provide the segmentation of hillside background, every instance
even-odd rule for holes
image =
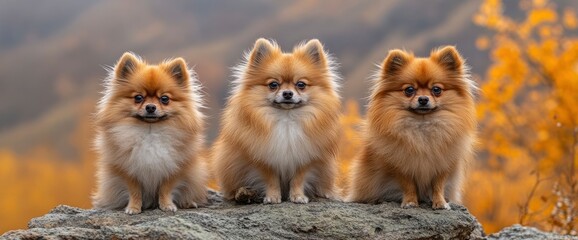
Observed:
[[[0,197],[0,233],[14,228],[25,228],[29,218],[44,214],[56,205],[61,204],[90,208],[89,196],[94,186],[94,165],[96,157],[91,150],[93,131],[91,115],[102,90],[101,84],[107,73],[103,66],[112,65],[126,51],[132,51],[142,56],[149,62],[155,63],[167,58],[181,56],[196,70],[205,92],[209,119],[208,144],[212,142],[218,131],[219,115],[229,91],[230,68],[239,62],[243,52],[249,49],[258,37],[275,38],[283,49],[288,50],[301,41],[313,38],[320,39],[341,64],[340,71],[343,76],[343,99],[350,102],[348,110],[363,115],[369,86],[368,78],[383,59],[390,48],[404,48],[422,56],[427,55],[432,48],[442,45],[456,45],[471,66],[474,78],[482,83],[491,62],[489,51],[479,50],[479,38],[491,32],[473,23],[472,18],[480,8],[481,1],[442,0],[340,1],[270,1],[258,0],[236,1],[160,1],[114,0],[92,1],[58,0],[46,1],[19,0],[15,1],[0,1]],[[475,204],[466,201],[466,205],[485,224],[497,220],[491,213],[476,211]],[[504,3],[507,15],[514,17],[523,15],[516,1],[508,1]],[[490,232],[518,221],[514,214],[510,219],[500,219],[499,224],[490,227]],[[569,0],[555,1],[561,9],[578,7],[578,2]],[[478,161],[484,165],[488,155],[480,154]]]

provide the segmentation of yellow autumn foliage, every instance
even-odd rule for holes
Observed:
[[[504,15],[502,1],[486,0],[473,18],[475,23],[492,31],[490,36],[481,36],[488,44],[478,44],[481,50],[488,49],[491,55],[491,63],[481,87],[482,93],[478,107],[478,114],[480,121],[480,158],[486,161],[479,161],[469,180],[476,188],[467,188],[467,205],[482,223],[488,232],[494,232],[513,223],[519,223],[536,226],[548,231],[553,231],[565,234],[575,234],[578,227],[578,188],[576,170],[578,159],[578,66],[578,39],[565,33],[576,26],[576,18],[572,9],[559,10],[551,1],[521,1],[520,8],[526,13],[523,19],[514,19]],[[562,19],[558,16],[560,11],[564,13]]]
[[[86,157],[81,161],[59,159],[59,155],[55,153],[49,148],[39,147],[22,156],[17,156],[6,150],[0,150],[0,196],[0,233],[13,229],[24,228],[30,219],[45,214],[51,209],[61,204],[65,204],[85,208],[90,208],[90,195],[93,188],[94,164],[91,157]]]

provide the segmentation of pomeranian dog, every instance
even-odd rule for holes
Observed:
[[[429,58],[418,58],[407,52],[399,50],[391,50],[383,62],[377,76],[372,90],[368,107],[364,138],[364,145],[353,165],[348,201],[359,202],[401,201],[401,207],[406,208],[418,206],[418,201],[431,202],[433,209],[450,209],[448,202],[461,202],[461,186],[468,163],[473,158],[477,124],[474,101],[477,87],[470,77],[465,62],[454,47],[448,46],[432,51]]]
[[[222,117],[221,131],[213,149],[215,172],[225,199],[248,203],[252,201],[272,204],[287,200],[296,203],[307,203],[311,197],[334,198],[334,177],[337,171],[336,160],[338,149],[338,139],[341,133],[339,122],[341,103],[338,91],[338,79],[332,59],[324,50],[321,42],[315,39],[295,47],[292,53],[284,53],[275,42],[264,39],[258,39],[249,53],[245,54],[245,61],[235,68],[235,79],[233,88]]]
[[[105,81],[105,92],[97,107],[96,120],[97,134],[95,145],[100,156],[97,166],[97,189],[93,196],[93,206],[98,209],[124,209],[127,214],[138,214],[143,209],[159,207],[163,211],[175,211],[179,208],[197,207],[207,202],[206,181],[207,177],[205,164],[199,156],[203,142],[203,114],[198,110],[202,107],[200,90],[200,86],[193,71],[188,69],[185,61],[181,58],[166,61],[158,65],[149,65],[139,57],[130,53],[125,53],[120,59]]]

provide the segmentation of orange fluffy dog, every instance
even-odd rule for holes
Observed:
[[[93,197],[94,208],[107,209],[125,208],[125,212],[129,214],[140,213],[143,208],[159,207],[164,211],[175,211],[179,208],[190,208],[207,202],[206,191],[206,168],[199,158],[203,140],[203,116],[199,110],[201,106],[200,86],[192,71],[188,69],[184,60],[179,58],[156,65],[148,65],[137,56],[126,52],[118,62],[106,80],[104,95],[99,103],[96,115],[97,134],[96,147],[100,155],[97,167],[97,190]]]
[[[331,58],[324,52],[322,44],[316,39],[295,47],[292,53],[283,53],[276,43],[263,39],[258,39],[250,53],[246,55],[246,61],[237,67],[232,95],[228,100],[222,119],[222,128],[213,150],[215,171],[226,199],[234,199],[240,202],[252,201],[246,198],[248,191],[256,197],[253,201],[262,201],[266,204],[280,203],[284,198],[296,203],[307,203],[313,196],[334,197],[334,179],[336,172],[336,159],[338,140],[340,133],[339,121],[340,111],[340,99],[337,91],[338,85]]]
[[[364,146],[353,167],[350,190],[349,201],[360,202],[400,201],[403,208],[418,206],[418,201],[431,201],[433,209],[449,209],[447,201],[460,202],[461,185],[466,167],[474,154],[473,146],[476,138],[476,115],[474,101],[475,84],[470,78],[464,61],[454,47],[446,47],[432,51],[430,58],[415,58],[413,54],[398,50],[391,50],[382,65],[370,97],[365,133]]]

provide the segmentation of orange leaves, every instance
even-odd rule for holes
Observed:
[[[476,39],[476,47],[480,50],[487,50],[490,46],[490,40],[489,38],[485,36],[481,36]]]
[[[523,219],[524,223],[547,228],[551,228],[544,219],[558,219],[561,215],[548,215],[556,207],[555,202],[559,199],[574,196],[574,204],[578,204],[578,186],[564,182],[578,181],[578,176],[570,177],[571,181],[560,176],[568,176],[576,170],[567,164],[578,157],[578,151],[573,150],[578,144],[578,138],[573,132],[578,126],[578,73],[578,40],[564,35],[566,30],[577,26],[573,10],[566,10],[561,20],[554,5],[546,0],[522,1],[521,7],[527,14],[523,19],[513,19],[505,15],[501,1],[484,1],[473,22],[494,31],[494,35],[489,37],[491,44],[489,48],[493,62],[487,71],[478,108],[480,123],[481,156],[486,156],[486,161],[481,161],[470,179],[478,187],[472,191],[468,191],[468,204],[489,231],[497,230],[515,221],[520,202],[527,202],[526,206],[518,219]],[[535,185],[535,179],[531,176],[538,174],[552,179],[542,182],[533,195],[528,194]],[[557,195],[552,195],[552,188],[557,181],[562,191],[557,191]],[[567,223],[566,228],[578,228],[577,223]],[[509,196],[509,198],[496,200],[490,196]],[[572,214],[578,215],[578,212],[559,211],[567,215]],[[554,230],[565,229],[554,226]],[[482,184],[490,180],[490,185]],[[493,5],[496,9],[487,9]],[[533,174],[528,173],[534,168]],[[486,199],[483,194],[491,197]]]
[[[54,207],[60,204],[67,204],[80,207],[89,208],[90,204],[89,198],[92,190],[94,170],[92,161],[75,162],[62,160],[58,155],[48,149],[40,147],[31,151],[27,155],[17,156],[7,151],[0,150],[0,202],[0,216],[3,220],[0,226],[0,233],[9,230],[19,228],[25,228],[26,224],[32,217],[36,217],[46,213]]]
[[[17,164],[15,156],[9,151],[4,150],[0,150],[0,176],[6,176],[13,173],[17,171]]]
[[[572,9],[566,9],[563,16],[563,20],[564,26],[568,28],[569,29],[574,29],[578,27],[578,22],[575,11]]]
[[[536,26],[545,23],[551,23],[557,21],[557,13],[552,9],[547,8],[543,8],[541,9],[536,9],[530,12],[527,18],[527,23],[531,26]]]
[[[355,142],[359,142],[359,137],[358,128],[361,123],[362,119],[359,113],[359,108],[358,103],[352,100],[348,100],[346,103],[346,109],[344,114],[341,119],[341,123],[344,127],[344,137],[350,141]]]
[[[343,136],[340,140],[339,165],[339,176],[337,184],[340,188],[344,189],[347,184],[347,178],[349,175],[349,171],[352,160],[358,152],[361,145],[360,130],[362,122],[362,118],[360,115],[359,106],[355,100],[348,100],[345,105],[345,111],[340,121],[343,131]]]
[[[90,149],[93,130],[90,119],[94,103],[89,101],[83,104],[81,118],[72,134],[62,134],[61,137],[71,138],[70,150],[77,151],[80,155],[64,156],[49,146],[36,145],[22,154],[0,149],[0,233],[13,229],[24,228],[30,219],[47,213],[51,209],[60,204],[65,204],[85,208],[91,208],[90,195],[93,189],[96,157],[94,152],[87,150]]]
[[[554,39],[548,38],[540,42],[537,42],[528,44],[528,48],[527,52],[530,59],[535,62],[540,62],[540,67],[542,67],[546,75],[556,72],[558,67],[559,61],[558,52],[560,48],[558,41]],[[555,81],[557,79],[551,79]]]
[[[533,32],[537,30],[541,36],[546,37],[552,35],[552,31],[558,32],[559,28],[551,24],[558,22],[558,14],[550,3],[549,5],[547,0],[543,0],[541,1],[535,1],[527,7],[527,15],[525,21],[519,23],[517,26],[518,31],[517,32],[518,36],[524,39],[531,39]]]
[[[504,31],[511,28],[512,26],[510,19],[504,18],[501,13],[502,6],[502,2],[499,0],[487,0],[482,3],[477,14],[475,14],[472,20],[478,25],[485,26],[490,29],[498,31]]]

